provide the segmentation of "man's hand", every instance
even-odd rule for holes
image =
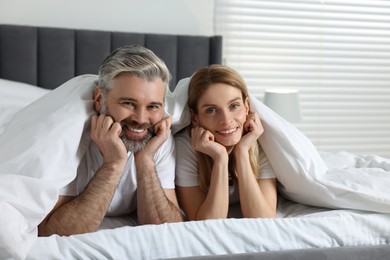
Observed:
[[[170,134],[170,129],[172,120],[170,116],[165,116],[162,120],[158,122],[153,126],[155,134],[146,144],[145,147],[135,154],[139,156],[140,154],[144,155],[148,155],[151,157],[153,157],[157,151],[161,146],[168,138]]]
[[[94,114],[91,119],[91,137],[98,147],[104,158],[105,163],[119,164],[124,166],[127,160],[127,150],[123,142],[120,138],[120,136],[122,129],[120,123],[114,121],[112,117],[102,114],[98,116]]]

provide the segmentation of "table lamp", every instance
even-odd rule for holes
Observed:
[[[267,89],[264,96],[263,103],[275,112],[281,116],[288,121],[293,123],[301,120],[300,106],[299,101],[298,90],[282,89]]]

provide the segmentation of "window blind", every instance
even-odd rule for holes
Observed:
[[[278,0],[215,0],[215,33],[223,36],[223,55],[224,63],[239,71],[244,78],[251,92],[262,101],[265,89],[273,88],[298,89],[303,119],[295,124],[313,143],[321,151],[337,152],[342,150],[362,155],[375,154],[390,158],[390,1],[360,0],[299,0],[282,1]]]

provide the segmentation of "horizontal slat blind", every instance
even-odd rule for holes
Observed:
[[[390,158],[390,1],[357,0],[302,0],[298,1],[260,0],[247,1],[231,0],[215,0],[215,33],[223,36],[223,55],[225,63],[239,71],[246,81],[252,93],[262,100],[265,89],[274,88],[299,89],[302,112],[302,121],[295,124],[301,131],[307,135],[319,150],[334,152],[344,150],[358,154],[375,154]]]

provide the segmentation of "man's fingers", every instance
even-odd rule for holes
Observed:
[[[172,117],[170,116],[165,116],[164,119],[167,123],[168,127],[170,127],[172,122]]]
[[[112,123],[111,129],[113,132],[118,134],[119,137],[122,132],[122,127],[120,123],[116,122],[113,124]]]
[[[112,126],[114,122],[112,118],[108,116],[107,116],[103,119],[102,126],[103,128],[109,130]]]
[[[169,133],[169,130],[171,126],[171,122],[172,120],[170,116],[166,116],[159,122],[154,125],[154,130],[157,135],[160,135],[164,133]]]
[[[93,115],[91,118],[91,129],[95,129],[96,128],[98,116],[97,115]]]

